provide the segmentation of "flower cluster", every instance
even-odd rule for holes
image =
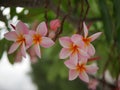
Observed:
[[[88,59],[90,59],[95,53],[95,49],[93,45],[90,43],[93,41],[101,35],[101,32],[99,32],[88,37],[88,31],[87,27],[84,22],[83,24],[84,32],[84,36],[77,34],[72,35],[71,37],[67,37],[67,36],[59,38],[59,41],[60,43],[63,47],[59,55],[60,59],[65,59],[69,57],[69,60],[65,61],[65,65],[69,68],[69,80],[73,80],[79,76],[80,79],[88,83],[89,82],[89,78],[87,74],[91,74],[95,73],[98,69],[99,68],[95,65],[88,65]],[[54,38],[58,28],[60,27],[60,21],[59,19],[55,19],[50,22],[50,28],[48,33],[48,28],[45,22],[41,22],[37,27],[36,30],[29,30],[27,26],[21,21],[18,22],[16,26],[15,26],[11,24],[14,30],[9,32],[8,32],[4,35],[6,39],[14,42],[10,48],[8,52],[10,54],[16,51],[17,49],[16,61],[20,61],[22,57],[26,57],[26,50],[29,49],[29,53],[32,59],[35,59],[37,55],[40,59],[41,57],[41,52],[40,47],[48,48],[54,45],[54,41],[51,39]]]
[[[4,35],[6,39],[14,42],[10,48],[8,52],[8,54],[10,54],[16,51],[17,49],[17,58],[16,58],[17,60],[15,61],[20,61],[20,58],[23,57],[21,56],[26,57],[26,50],[30,47],[32,48],[32,52],[34,52],[31,54],[34,54],[39,57],[41,58],[41,54],[40,47],[41,46],[45,48],[48,48],[54,45],[54,41],[50,38],[46,36],[48,32],[48,29],[45,22],[41,22],[38,26],[36,30],[29,30],[27,26],[21,21],[19,21],[16,26],[15,26],[11,24],[11,26],[15,29],[12,31],[8,32]],[[50,27],[51,28],[55,30],[59,27],[59,25],[60,22],[56,21],[52,21]],[[58,24],[54,25],[56,23],[58,23]]]
[[[73,80],[77,78],[79,75],[79,78],[85,82],[87,82],[88,84],[89,80],[87,73],[90,74],[91,74],[95,73],[98,69],[98,67],[97,66],[92,64],[93,65],[87,65],[88,59],[90,59],[95,53],[95,49],[93,45],[90,43],[93,41],[101,35],[101,32],[96,33],[91,36],[88,37],[88,30],[86,25],[85,24],[84,22],[83,24],[84,32],[84,36],[77,34],[75,34],[70,37],[61,37],[59,40],[60,43],[63,48],[61,49],[63,50],[61,50],[59,55],[60,59],[65,59],[69,57],[69,59],[63,63],[69,68],[69,80]]]

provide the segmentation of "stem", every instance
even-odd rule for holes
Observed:
[[[60,13],[60,8],[61,0],[59,0],[58,3],[56,15],[56,18],[58,18]]]

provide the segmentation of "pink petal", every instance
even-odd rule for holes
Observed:
[[[68,37],[63,37],[59,38],[59,41],[61,45],[65,48],[70,48],[72,46],[72,42],[70,38]]]
[[[11,31],[9,32],[4,35],[6,39],[12,41],[16,41],[17,37],[17,35],[15,31]]]
[[[87,51],[89,56],[92,57],[90,56],[94,56],[95,52],[95,49],[93,45],[91,44],[89,44],[88,48],[87,46],[88,51]]]
[[[79,78],[85,82],[88,83],[89,82],[89,78],[86,72],[84,71],[80,73],[79,74]]]
[[[88,35],[88,30],[86,25],[85,22],[83,22],[84,34],[85,39]]]
[[[15,62],[21,62],[22,60],[22,55],[20,51],[17,51],[17,53],[15,57]]]
[[[16,33],[19,34],[28,34],[29,32],[29,31],[26,25],[21,21],[19,21],[16,26]]]
[[[72,35],[71,39],[73,43],[80,47],[83,47],[84,43],[82,40],[82,36],[78,34],[73,34],[75,35]]]
[[[64,48],[61,49],[63,50],[61,50],[59,55],[60,59],[64,59],[68,57],[68,55],[69,57],[72,52],[68,49]]]
[[[79,62],[86,63],[87,63],[88,58],[82,57],[80,57],[79,60]]]
[[[69,71],[69,80],[73,80],[76,79],[79,74],[79,72],[75,71],[77,70],[72,69],[70,70]]]
[[[91,42],[98,38],[102,33],[103,32],[98,32],[89,37]]]
[[[60,20],[58,19],[54,19],[56,20],[52,20],[50,23],[50,28],[51,30],[55,30],[56,31],[59,26],[60,28]]]
[[[35,33],[35,31],[31,30],[29,32],[30,37],[31,35],[32,37]]]
[[[34,45],[34,49],[37,56],[41,58],[41,54],[39,44],[35,44],[37,45]]]
[[[53,40],[49,39],[51,38],[46,37],[42,37],[40,44],[42,47],[47,48],[53,46],[54,44]]]
[[[32,37],[29,35],[25,35],[26,45],[27,50],[32,44]]]
[[[78,53],[76,51],[74,54],[73,52],[70,56],[70,59],[75,61],[76,63],[78,60]]]
[[[86,72],[90,74],[93,74],[97,72],[98,68],[96,65],[87,65],[86,68]]]
[[[63,63],[70,69],[75,69],[77,64],[78,63],[74,61],[76,60],[68,60]]]
[[[79,57],[81,57],[88,58],[89,56],[86,51],[87,50],[82,49],[78,49],[79,51]]]
[[[12,53],[19,47],[20,43],[14,42],[16,43],[13,43],[8,52],[10,55]]]
[[[41,35],[41,36],[45,36],[47,33],[47,27],[45,22],[43,22],[39,24],[37,28],[37,33]]]
[[[26,58],[26,50],[24,42],[21,46],[21,52],[22,56]]]

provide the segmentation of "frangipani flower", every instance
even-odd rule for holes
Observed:
[[[39,24],[37,28],[36,32],[31,30],[30,33],[30,34],[32,37],[32,41],[33,47],[37,56],[41,58],[40,46],[44,47],[45,48],[51,47],[54,43],[50,38],[46,37],[45,37],[47,33],[47,29],[46,24],[47,23],[43,22]]]
[[[16,26],[15,29],[15,31],[11,31],[9,32],[4,35],[7,40],[14,41],[14,42],[10,48],[8,52],[10,54],[14,52],[14,50],[15,52],[17,48],[20,47],[20,52],[22,56],[26,57],[26,49],[30,46],[31,40],[30,36],[28,35],[29,33],[29,31],[26,25],[21,21],[19,21]]]
[[[55,19],[51,21],[50,22],[50,28],[48,37],[53,38],[55,37],[57,30],[60,26],[61,24],[59,19]]]
[[[88,84],[88,88],[92,90],[96,90],[97,86],[99,82],[95,79],[90,79],[89,83]]]
[[[87,27],[85,23],[83,23],[84,31],[84,37],[82,37],[82,39],[84,43],[85,48],[86,48],[89,55],[89,56],[93,56],[95,53],[95,49],[93,45],[90,43],[99,37],[102,33],[103,32],[98,32],[88,37],[88,31]]]
[[[89,82],[89,78],[87,74],[88,72],[88,74],[92,74],[96,72],[98,69],[98,67],[94,65],[86,65],[87,61],[86,63],[87,60],[81,60],[78,62],[75,60],[70,59],[70,60],[65,61],[65,63],[64,63],[69,69],[69,80],[72,80],[76,79],[79,75],[79,78],[85,82],[89,83],[87,82]]]
[[[80,41],[81,36],[77,34],[74,34],[71,38],[69,37],[61,37],[59,40],[60,44],[63,46],[62,50],[61,50],[59,55],[60,59],[64,59],[70,56],[71,59],[78,60],[79,57],[86,57],[87,59],[88,56],[86,52],[84,50],[84,46],[83,48],[84,42],[83,44],[82,40]]]
[[[50,29],[56,31],[58,27],[59,29],[60,25],[60,20],[58,19],[54,19],[56,20],[52,20],[50,23]]]

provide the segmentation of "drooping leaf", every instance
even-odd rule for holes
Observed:
[[[99,7],[101,11],[101,15],[103,22],[104,26],[104,30],[107,42],[110,44],[112,41],[112,39],[113,37],[112,38],[113,34],[112,36],[113,32],[112,31],[113,27],[112,24],[113,26],[111,16],[108,8],[105,0],[99,0]]]

